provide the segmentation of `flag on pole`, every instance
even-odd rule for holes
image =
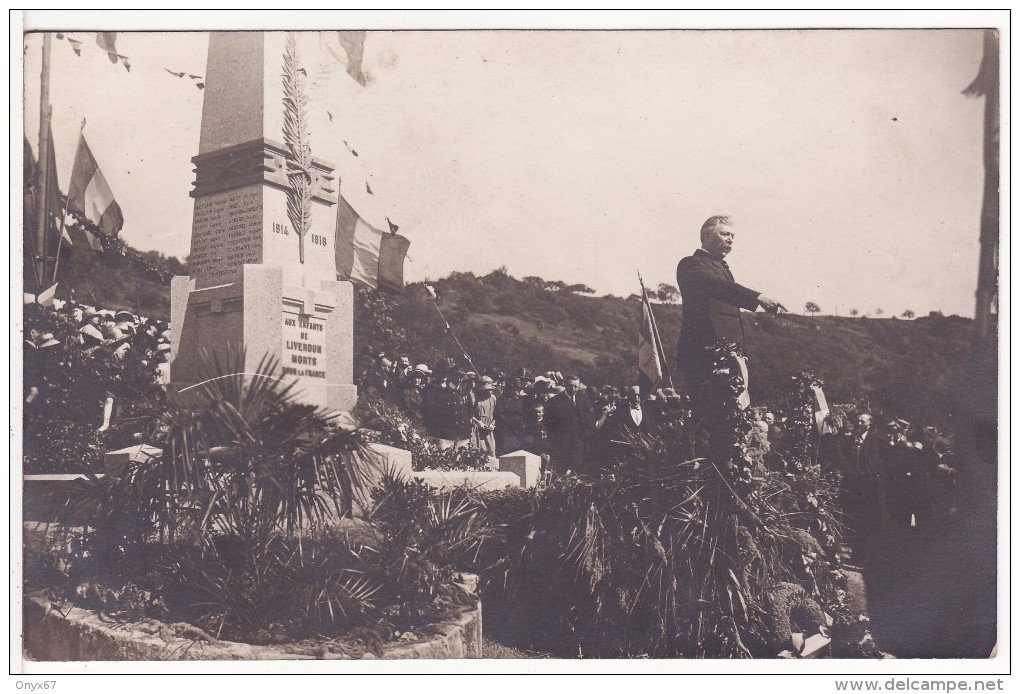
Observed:
[[[338,196],[338,210],[335,243],[336,264],[339,278],[352,280],[371,288],[385,288],[402,292],[404,285],[403,272],[405,258],[410,242],[406,237],[393,233],[385,233],[366,222],[342,196]]]
[[[831,424],[827,421],[829,414],[829,408],[823,390],[817,386],[812,386],[813,396],[812,402],[813,416],[819,435],[833,431]]]
[[[110,236],[116,236],[123,226],[123,215],[82,133],[80,137],[72,172],[67,201],[68,210],[77,212]],[[91,232],[86,232],[91,247],[95,250],[103,250],[100,241]]]
[[[666,380],[672,389],[673,384],[669,373],[661,339],[650,303],[639,271],[638,276],[642,294],[642,318],[639,339],[638,365],[639,369],[639,385],[643,395],[648,393],[659,381]]]
[[[642,317],[639,334],[638,357],[638,364],[640,377],[647,382],[648,387],[653,387],[664,378],[664,365],[660,357],[661,350],[658,344],[658,334],[655,324],[654,316],[649,301],[642,287]]]
[[[320,47],[328,61],[338,64],[346,64],[346,72],[356,81],[364,87],[367,83],[367,79],[362,69],[366,31],[331,31],[320,33]]]

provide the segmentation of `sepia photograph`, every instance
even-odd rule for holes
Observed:
[[[100,673],[643,673],[752,674],[821,675],[811,689],[943,689],[985,690],[1001,688],[1009,662],[1009,478],[998,465],[1008,446],[1008,390],[1008,270],[1000,271],[1000,228],[1008,229],[1009,11],[967,12],[188,12],[12,12],[11,227],[12,329],[11,453],[12,675]]]

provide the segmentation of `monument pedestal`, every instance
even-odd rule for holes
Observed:
[[[175,277],[171,282],[172,347],[171,388],[187,402],[194,385],[217,375],[212,372],[212,363],[227,364],[230,352],[244,350],[243,374],[256,374],[260,363],[267,356],[278,360],[277,376],[287,383],[294,383],[294,395],[303,402],[334,410],[350,411],[356,403],[358,389],[353,385],[351,336],[353,328],[353,291],[350,282],[322,281],[318,290],[283,284],[283,270],[278,266],[245,264],[240,281],[197,290],[191,277]]]

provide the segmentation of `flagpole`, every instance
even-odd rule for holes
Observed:
[[[57,278],[57,272],[58,272],[62,242],[65,231],[65,217],[66,213],[62,207],[61,212],[61,216],[59,234],[53,273],[52,282],[56,284]]]
[[[666,361],[665,356],[654,315],[648,300],[645,285],[638,269],[637,273],[642,291],[642,296],[643,300],[648,307],[652,331],[652,337],[655,344],[655,348],[667,381],[671,389],[675,389]]]
[[[36,202],[36,260],[38,292],[43,290],[41,283],[45,281],[48,257],[47,253],[46,224],[46,216],[48,197],[47,191],[49,160],[48,152],[50,145],[48,136],[50,119],[49,88],[51,44],[51,34],[46,31],[43,35],[42,56],[42,65],[40,79],[40,122],[37,175],[38,179],[36,190],[38,194]]]
[[[479,373],[477,368],[452,329],[452,328],[439,307],[437,299],[435,296],[431,296],[431,291],[430,295],[433,300],[433,304],[443,321],[446,328],[457,344],[463,355],[465,357],[475,373]]]

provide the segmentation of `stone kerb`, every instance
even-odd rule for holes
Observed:
[[[466,487],[475,491],[498,491],[510,488],[516,488],[521,486],[521,479],[516,473],[505,471],[463,471],[441,470],[427,470],[413,472],[414,478],[440,490]]]
[[[289,645],[265,646],[204,639],[186,624],[167,624],[152,620],[120,623],[114,622],[93,611],[67,605],[60,611],[42,592],[26,596],[24,607],[24,648],[29,659],[48,662],[56,661],[272,660],[344,660],[379,657],[371,653],[357,654],[331,650],[324,644],[321,648]],[[382,659],[454,659],[482,657],[482,607],[479,599],[473,605],[459,608],[454,616],[427,628],[427,634],[410,642],[383,645]],[[476,596],[477,576],[465,575],[463,585]]]
[[[541,457],[527,451],[519,450],[499,457],[499,470],[511,472],[519,476],[522,488],[536,488],[541,478]]]

